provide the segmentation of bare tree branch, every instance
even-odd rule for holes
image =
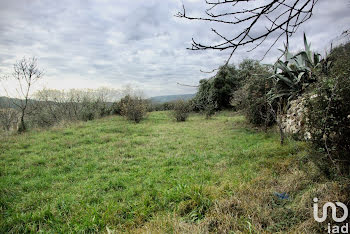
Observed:
[[[183,4],[183,10],[175,15],[176,17],[183,18],[190,20],[206,21],[221,24],[234,25],[244,25],[243,29],[236,31],[233,35],[227,36],[220,32],[216,29],[212,28],[212,32],[220,38],[223,42],[211,45],[203,44],[197,41],[192,38],[192,46],[187,49],[194,50],[205,50],[209,49],[216,50],[232,50],[225,64],[228,64],[232,56],[237,49],[249,45],[253,47],[247,51],[253,51],[264,43],[268,43],[266,39],[277,35],[277,39],[272,42],[265,53],[264,57],[284,34],[287,47],[289,42],[289,37],[295,33],[299,26],[309,19],[312,15],[313,9],[318,0],[276,0],[262,1],[261,5],[251,4],[258,0],[226,0],[210,1],[206,0],[206,4],[209,6],[205,12],[206,17],[194,17],[187,15],[185,6]],[[215,13],[214,10],[220,7],[220,13]],[[261,30],[261,28],[266,29],[260,32],[256,30]]]
[[[184,84],[177,82],[177,84],[181,86],[192,87],[196,87],[196,88],[200,86],[198,85],[190,85]]]
[[[206,71],[200,70],[200,72],[205,73],[212,73],[220,69],[218,68],[216,69],[214,69],[210,71]]]

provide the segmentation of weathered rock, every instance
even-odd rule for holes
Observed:
[[[306,120],[305,114],[307,110],[305,106],[305,97],[302,96],[297,99],[290,102],[290,106],[286,114],[282,115],[281,118],[282,126],[285,133],[295,135],[306,140],[311,138],[311,134],[307,131]]]

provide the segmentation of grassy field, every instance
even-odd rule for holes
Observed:
[[[309,219],[309,214],[299,213],[298,204],[308,204],[307,198],[320,191],[311,184],[321,179],[317,170],[311,171],[309,163],[299,163],[307,153],[304,143],[289,141],[286,145],[280,146],[276,133],[266,133],[247,127],[243,117],[229,112],[222,113],[210,120],[206,120],[201,115],[192,115],[188,121],[179,123],[170,119],[168,112],[152,112],[146,120],[138,124],[128,122],[121,117],[111,117],[49,130],[34,130],[19,136],[13,136],[0,142],[0,197],[1,221],[0,232],[111,232],[115,231],[136,232],[225,232],[231,229],[242,232],[271,231],[284,231],[294,227],[300,228],[300,224]],[[288,192],[293,199],[278,200],[274,192]],[[309,165],[305,174],[302,169],[305,165]],[[304,210],[308,212],[310,208],[310,203]],[[324,183],[329,187],[337,185]]]

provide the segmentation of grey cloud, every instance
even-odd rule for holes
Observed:
[[[210,70],[219,66],[227,59],[229,51],[187,51],[185,47],[190,47],[191,39],[193,37],[204,43],[212,44],[220,40],[209,30],[213,27],[228,35],[236,28],[211,23],[188,21],[173,16],[181,7],[181,1],[166,0],[132,1],[127,0],[113,1],[104,0],[74,1],[65,0],[59,1],[33,1],[13,0],[0,2],[0,70],[3,72],[11,69],[14,62],[24,56],[35,56],[39,58],[39,64],[45,69],[48,80],[52,81],[69,80],[81,78],[98,84],[102,83],[117,87],[130,83],[139,86],[148,96],[195,92],[194,88],[178,86],[177,82],[197,85],[199,80],[211,76],[200,72],[200,70]],[[321,49],[333,38],[349,25],[350,20],[347,13],[349,7],[345,8],[346,0],[334,0],[330,6],[330,1],[321,1],[315,10],[314,17],[303,26],[292,39],[291,49],[299,49],[302,41],[302,32],[306,30],[314,48]],[[235,54],[232,61],[238,62],[245,58],[260,58],[274,38],[270,38],[266,44],[251,53],[245,53],[246,49],[242,49]],[[188,9],[188,13],[201,14],[205,8],[204,2],[183,1]],[[279,55],[277,48],[282,48],[282,40],[271,52],[264,61],[271,62]],[[71,88],[70,83],[66,83],[66,88]]]

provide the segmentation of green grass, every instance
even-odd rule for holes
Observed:
[[[103,232],[107,227],[114,230],[127,230],[140,227],[157,216],[175,213],[185,222],[198,222],[203,219],[215,202],[232,196],[236,190],[262,175],[264,170],[269,170],[273,176],[278,177],[280,164],[302,154],[301,144],[292,141],[282,147],[279,143],[278,135],[271,133],[265,133],[246,127],[244,118],[229,112],[224,112],[210,120],[205,120],[203,116],[192,115],[187,122],[178,123],[170,119],[168,112],[152,112],[147,119],[138,124],[130,123],[120,117],[110,117],[84,123],[72,124],[70,127],[39,131],[32,131],[19,136],[14,136],[0,142],[0,197],[1,220],[0,232]]]

